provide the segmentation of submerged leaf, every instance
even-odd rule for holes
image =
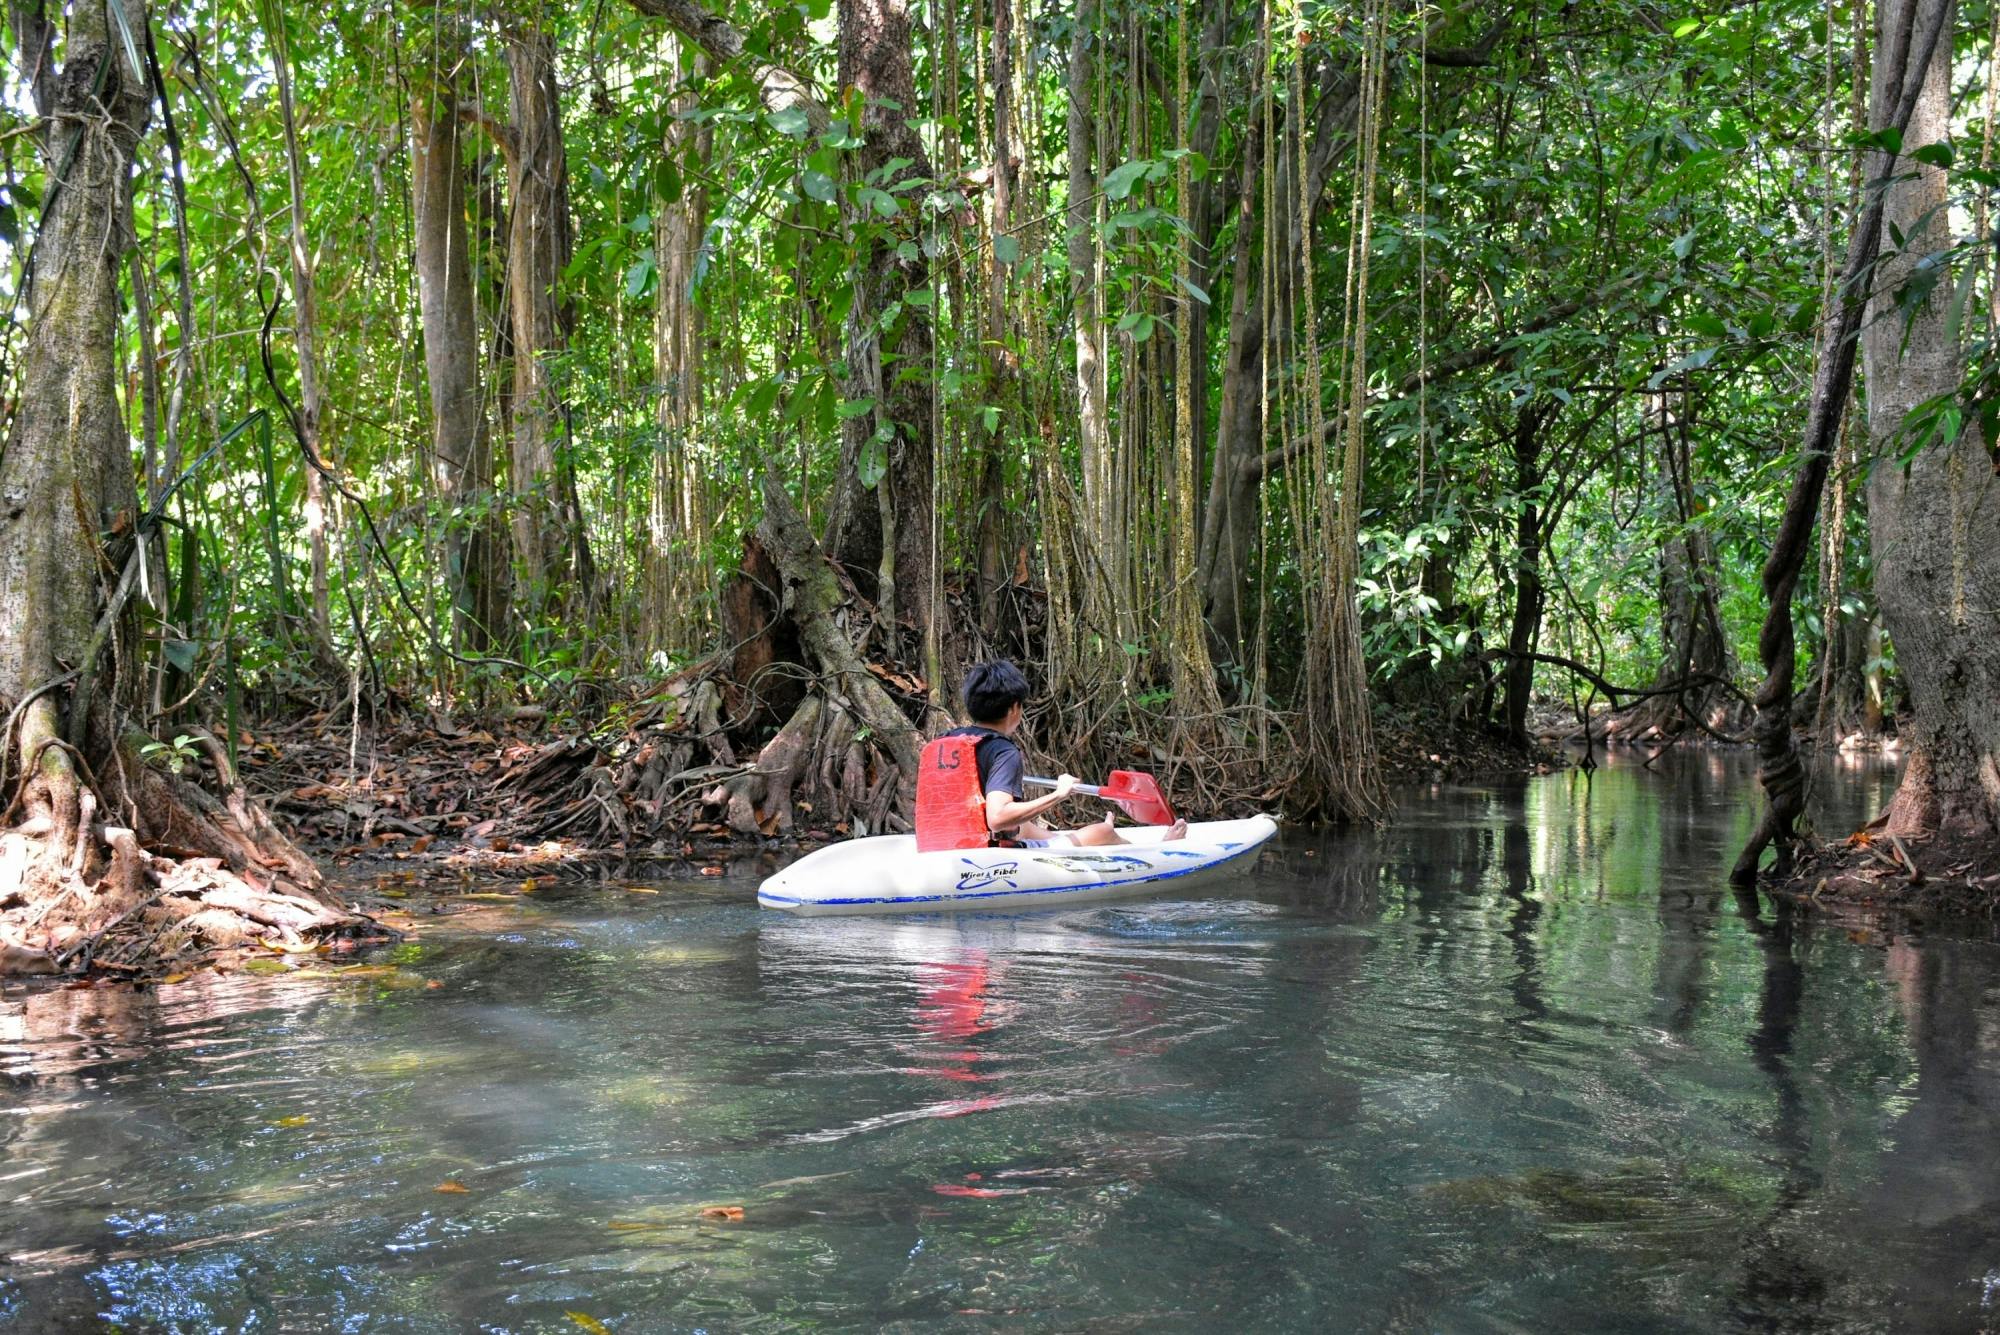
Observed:
[[[447,1180],[434,1188],[435,1193],[450,1194],[469,1194],[470,1189],[463,1184],[455,1180]]]
[[[732,1222],[741,1221],[744,1217],[744,1209],[740,1206],[709,1206],[701,1209],[700,1218]]]
[[[593,1317],[581,1312],[566,1309],[565,1315],[580,1328],[594,1335],[611,1335],[609,1328]]]

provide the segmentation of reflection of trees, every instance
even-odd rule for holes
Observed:
[[[1805,1102],[1792,1066],[1803,988],[1803,971],[1796,955],[1793,907],[1779,900],[1772,921],[1763,920],[1755,891],[1738,891],[1738,908],[1758,945],[1763,963],[1756,1025],[1746,1039],[1754,1064],[1769,1078],[1775,1098],[1770,1137],[1780,1174],[1776,1193],[1766,1213],[1749,1231],[1743,1246],[1743,1270],[1731,1300],[1737,1313],[1750,1322],[1798,1322],[1827,1298],[1828,1276],[1818,1262],[1799,1247],[1791,1217],[1818,1192],[1821,1177],[1810,1156],[1812,1137]]]
[[[1996,1313],[1982,1306],[1982,1287],[2000,1264],[2000,1162],[1991,1149],[2000,1139],[2000,1073],[1993,1054],[2000,1046],[1999,961],[1991,944],[1937,939],[1915,944],[1904,939],[1888,948],[1888,972],[1905,1018],[1917,1075],[1905,1110],[1886,1130],[1892,1145],[1859,1211],[1867,1227],[1912,1260],[1897,1272],[1899,1320],[1906,1329],[1994,1329]]]
[[[1515,967],[1509,981],[1509,992],[1520,1015],[1537,1024],[1548,1016],[1541,992],[1541,968],[1534,931],[1543,911],[1533,866],[1530,828],[1527,807],[1527,781],[1512,782],[1503,790],[1502,807],[1503,818],[1501,863],[1503,875],[1501,890],[1511,903],[1504,934],[1511,944]]]

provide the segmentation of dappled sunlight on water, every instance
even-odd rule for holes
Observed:
[[[1999,1263],[2000,951],[1988,942],[1794,918],[1733,895],[1722,877],[1753,816],[1745,758],[1697,753],[1600,771],[1415,793],[1388,831],[1281,840],[1255,873],[1197,900],[1138,900],[1058,913],[798,920],[754,908],[754,879],[556,887],[427,925],[377,972],[338,980],[201,976],[157,991],[10,989],[0,1004],[2,1323],[56,1330],[102,1317],[144,1330],[556,1330],[580,1313],[620,1331],[831,1328],[1661,1330],[1979,1327]],[[1885,792],[1886,771],[1863,763],[1829,775],[1816,794],[1826,829],[1859,824]]]

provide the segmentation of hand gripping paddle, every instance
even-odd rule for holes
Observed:
[[[1119,806],[1135,821],[1144,825],[1161,826],[1174,824],[1176,816],[1152,775],[1141,772],[1113,770],[1104,785],[1076,784],[1072,792],[1096,797]],[[1033,776],[1023,776],[1026,783],[1054,789],[1056,780]]]

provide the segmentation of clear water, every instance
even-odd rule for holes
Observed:
[[[330,981],[206,977],[155,991],[7,991],[0,1015],[0,1325],[20,1329],[419,1331],[1093,1330],[1447,1331],[1974,1330],[2000,1323],[2000,949],[1984,941],[1746,910],[1721,880],[1750,819],[1750,771],[1740,758],[1700,756],[1418,795],[1379,837],[1292,839],[1249,878],[1201,897],[1012,916],[795,921],[753,907],[754,867],[721,880],[561,887],[433,920],[379,972]],[[1824,784],[1828,826],[1852,825],[1889,780],[1862,768]]]

